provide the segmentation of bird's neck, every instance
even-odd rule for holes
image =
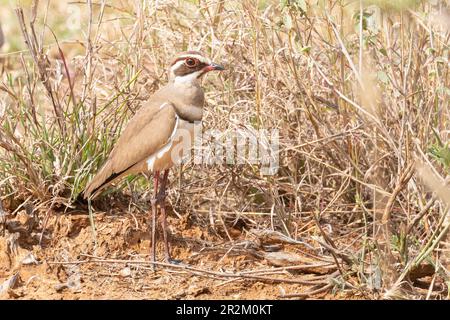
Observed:
[[[200,71],[196,72],[195,72],[181,76],[175,76],[175,74],[172,74],[169,80],[172,84],[176,85],[185,86],[200,86],[200,80],[201,72]]]
[[[178,116],[180,118],[185,121],[187,121],[193,123],[197,121],[201,121],[202,120],[203,112],[203,108],[201,107],[196,106],[192,105],[175,105],[175,109]]]
[[[190,122],[201,121],[203,112],[204,98],[204,92],[200,85],[196,85],[185,83],[170,83],[162,89],[165,97],[167,97],[174,106],[179,117],[185,120]]]

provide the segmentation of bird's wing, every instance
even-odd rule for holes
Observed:
[[[87,198],[92,194],[97,195],[99,190],[102,189],[123,173],[136,164],[148,158],[168,143],[175,129],[177,116],[174,106],[169,102],[162,101],[158,99],[155,101],[150,101],[137,112],[127,125],[117,142],[104,165],[87,186],[84,192],[84,197]]]

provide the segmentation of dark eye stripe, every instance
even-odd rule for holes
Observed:
[[[183,76],[201,70],[207,66],[208,64],[200,62],[199,63],[192,67],[187,66],[185,63],[181,65],[174,70],[173,71],[176,77],[177,76]]]

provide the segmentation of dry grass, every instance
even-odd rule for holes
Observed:
[[[173,174],[170,197],[175,214],[189,215],[200,223],[216,228],[240,217],[245,217],[254,228],[279,230],[293,239],[311,239],[319,247],[335,257],[342,276],[333,289],[363,292],[370,297],[393,298],[448,298],[450,260],[447,231],[449,227],[450,124],[449,29],[450,8],[447,1],[397,1],[390,6],[388,1],[182,1],[94,1],[51,4],[37,1],[14,12],[11,5],[6,16],[1,17],[6,44],[1,55],[0,102],[1,107],[0,156],[0,187],[3,204],[12,214],[27,206],[32,206],[44,221],[48,212],[66,210],[104,159],[124,124],[151,92],[166,82],[166,65],[177,51],[188,49],[200,49],[228,67],[221,76],[210,76],[204,83],[208,95],[204,126],[226,131],[239,127],[278,129],[280,134],[280,170],[276,176],[261,176],[255,165],[217,166],[184,166]],[[149,188],[147,179],[130,179],[119,186],[122,201],[130,207],[147,208],[146,193]],[[424,289],[416,285],[419,278],[430,286]],[[420,274],[428,266],[431,272]]]

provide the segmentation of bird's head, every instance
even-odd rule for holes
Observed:
[[[193,84],[197,83],[202,76],[207,73],[211,71],[217,70],[219,71],[224,70],[224,67],[211,61],[211,60],[200,52],[196,51],[187,51],[179,54],[173,61],[170,67],[169,72],[169,80],[177,84]]]

